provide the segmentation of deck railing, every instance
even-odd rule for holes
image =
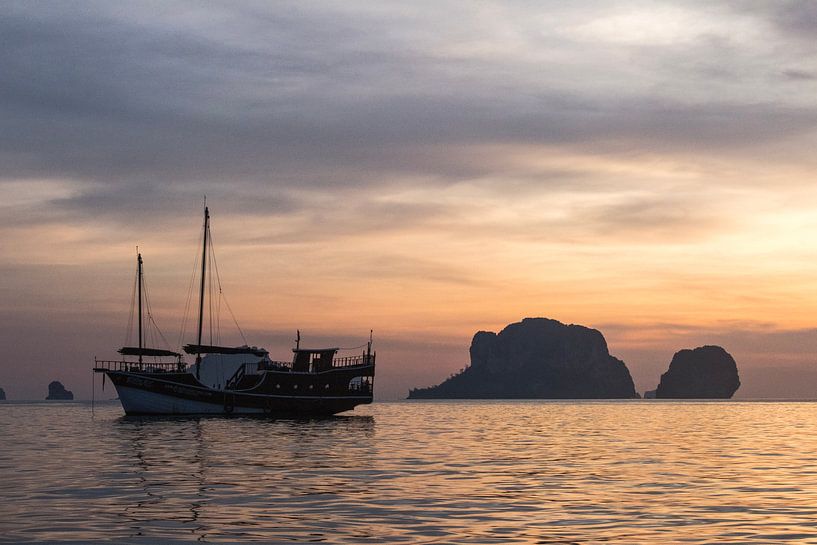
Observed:
[[[185,371],[186,367],[186,362],[142,362],[141,365],[138,361],[116,360],[103,360],[95,359],[94,371],[115,371],[138,372],[153,372],[160,373]]]
[[[369,365],[374,363],[374,356],[364,354],[359,356],[355,356],[338,358],[334,358],[332,362],[332,367],[345,367]]]
[[[185,362],[144,362],[121,360],[103,360],[95,359],[94,369],[98,371],[149,372],[161,373],[186,371],[187,367]],[[270,370],[292,370],[293,365],[292,361],[269,361],[265,362],[244,363],[244,374],[257,374],[261,371]],[[365,354],[358,356],[335,358],[332,362],[332,368],[339,368],[370,365],[374,363],[374,356]]]
[[[247,368],[247,372],[253,374],[257,373],[257,371],[268,370],[292,370],[292,362],[278,361],[269,361],[267,362],[260,362],[257,364],[253,363],[251,368]]]

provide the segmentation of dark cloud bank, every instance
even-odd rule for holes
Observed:
[[[817,10],[812,2],[744,2],[688,4],[689,9],[708,10],[711,16],[753,21],[764,33],[769,45],[758,52],[730,38],[726,23],[723,36],[698,35],[688,44],[665,46],[588,44],[567,35],[515,35],[523,44],[518,57],[453,52],[478,42],[486,23],[468,15],[472,5],[437,5],[414,12],[355,3],[312,7],[299,4],[102,3],[88,2],[5,2],[0,19],[0,184],[45,179],[77,184],[72,194],[8,210],[0,224],[3,230],[54,223],[82,225],[91,217],[111,225],[177,224],[177,211],[195,208],[205,192],[228,214],[279,216],[302,220],[301,240],[433,223],[451,212],[436,204],[382,204],[375,198],[406,187],[438,188],[506,176],[508,165],[473,150],[496,145],[553,147],[591,156],[753,157],[766,146],[796,140],[794,151],[769,156],[769,161],[799,159],[817,125],[817,107],[801,97],[813,93],[816,67],[802,62],[814,50]],[[35,314],[12,296],[0,310],[4,346],[17,346],[5,356],[2,381],[18,381],[17,368],[37,369],[60,353],[72,388],[82,393],[88,337],[94,330],[101,350],[114,332],[95,330],[100,320],[88,318],[91,309],[48,298],[48,313]],[[687,224],[703,224],[712,216],[688,215],[651,196],[629,204],[581,209],[589,233],[600,235],[618,228],[622,214],[660,237]],[[740,345],[760,370],[764,342],[773,347],[769,359],[811,340],[812,332],[743,333],[739,328],[722,334],[724,343]],[[580,175],[582,164],[566,172],[514,171],[514,191],[545,191],[551,187],[597,188],[606,182]],[[612,5],[593,1],[578,9],[547,1],[532,9],[531,19],[547,14],[577,22]],[[447,370],[422,369],[416,376],[397,370],[388,395],[414,385],[433,382]],[[619,53],[642,78],[618,78],[603,56]],[[632,352],[632,358],[648,372],[669,362],[666,354]],[[451,359],[468,344],[468,338],[439,341]],[[336,219],[337,228],[308,232],[318,217]],[[573,66],[543,60],[542,52],[583,61]],[[29,290],[33,296],[56,281],[51,275]],[[751,370],[743,392],[768,393],[751,380]],[[802,371],[811,351],[802,352],[791,365]],[[631,8],[647,10],[661,4],[635,2]],[[33,277],[17,268],[20,287]],[[501,7],[511,13],[523,8],[513,2]],[[354,203],[343,210],[330,204],[337,201]],[[57,379],[48,371],[37,380]],[[506,186],[487,188],[503,195]],[[37,397],[28,385],[24,397]]]

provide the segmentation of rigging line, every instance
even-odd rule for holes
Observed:
[[[144,271],[144,266],[143,264],[142,273],[142,296],[144,303],[144,309],[145,311],[142,317],[142,326],[145,336],[146,334],[145,341],[147,341],[153,346],[153,340],[149,326],[149,318],[151,314],[150,299],[148,295],[148,290],[146,278]]]
[[[145,347],[150,346],[155,346],[153,343],[153,333],[150,328],[150,297],[148,297],[148,285],[145,276],[144,264],[142,267],[142,298],[145,303],[145,311],[142,317],[142,331],[144,331],[145,339]]]
[[[194,262],[187,293],[185,305],[183,313],[177,346],[181,348],[186,332],[186,328],[189,322],[188,319],[191,308],[193,288],[194,288],[199,262],[199,253],[197,249],[194,256]],[[196,249],[200,246],[202,235],[199,235]]]
[[[357,350],[366,347],[368,344],[368,342],[361,345],[353,347],[346,348],[340,347],[342,348],[338,348],[338,350]]]
[[[220,274],[218,268],[217,261],[215,255],[214,247],[212,238],[211,236],[210,241],[212,250],[213,260],[213,268],[216,274],[216,279],[219,291],[222,291],[222,285],[220,279]]]
[[[215,303],[215,315],[216,343],[220,343],[220,314],[222,294],[220,280],[216,274],[216,280],[213,280],[212,273],[215,267],[215,263],[216,261],[214,247],[212,241],[212,234],[210,237],[210,252],[211,274],[211,278],[212,294],[214,295],[217,288],[219,296]]]
[[[148,296],[148,292],[146,279],[144,273],[144,265],[143,268],[143,273],[142,284],[143,290],[144,312],[142,322],[143,320],[143,330],[146,336],[145,340],[150,342],[152,346],[152,340],[151,333],[149,325],[150,324],[149,317],[151,313],[150,300]]]
[[[216,310],[217,343],[218,341],[220,344],[220,327],[221,309],[221,305],[223,298],[223,292],[218,271],[214,248],[212,245],[212,237],[211,239],[212,261],[213,267],[211,271],[215,270],[216,274],[216,282],[219,296],[217,301]]]
[[[131,301],[130,306],[130,310],[128,322],[126,330],[125,340],[123,346],[127,346],[130,344],[133,326],[133,321],[135,310],[135,303],[137,287],[138,275],[138,264],[137,267],[137,272],[133,282]]]
[[[149,318],[151,322],[152,322],[154,326],[156,331],[163,342],[163,346],[167,349],[170,350],[170,344],[162,333],[161,329],[158,326],[158,325],[153,318],[152,314]]]
[[[157,333],[163,342],[163,347],[169,350],[171,347],[154,318],[150,301],[146,278],[143,276],[143,284],[144,294],[147,311],[147,316],[148,326],[152,323],[155,329],[155,333],[148,327],[145,329],[152,335],[151,339],[155,348],[158,343]]]
[[[243,341],[245,346],[249,346],[249,345],[243,331],[238,323],[236,318],[230,306],[226,296],[224,296],[224,302],[227,307],[228,311],[229,311],[235,325],[238,330],[241,337]]]
[[[220,344],[220,324],[221,310],[222,294],[219,289],[219,296],[216,305],[216,340],[217,344]]]
[[[216,277],[218,284],[219,292],[225,303],[233,321],[243,341],[245,346],[249,346],[248,342],[242,329],[239,324],[226,296],[223,293],[222,285],[220,279],[220,273],[218,267],[217,261],[215,257],[215,252],[213,252],[213,268],[216,273]],[[212,237],[211,240],[211,246],[212,244]]]
[[[186,328],[195,318],[194,298],[197,291],[199,269],[201,265],[200,260],[200,251],[197,249],[201,246],[204,234],[202,229],[197,239],[196,250],[194,253],[194,263],[192,272],[190,289],[188,293],[188,310],[185,314],[185,327],[184,334],[186,334]],[[184,338],[182,337],[179,344],[180,347]]]
[[[213,345],[213,288],[212,265],[212,261],[211,257],[212,251],[212,237],[209,226],[207,226],[208,231],[209,251],[207,255],[208,264],[211,268],[211,273],[208,279],[208,290],[209,326],[209,332],[210,344]]]
[[[197,267],[198,257],[194,258],[193,272],[191,275],[185,301],[184,309],[181,318],[179,334],[177,346],[181,346],[183,341],[184,335],[186,332],[187,320],[190,308],[193,285],[195,281],[195,272]]]

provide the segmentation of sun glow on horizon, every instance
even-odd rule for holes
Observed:
[[[6,344],[30,346],[50,332],[42,352],[60,351],[77,377],[89,351],[111,350],[126,322],[136,245],[143,251],[157,321],[173,333],[180,324],[199,234],[201,197],[207,193],[213,216],[214,243],[225,292],[243,328],[283,349],[296,328],[351,341],[374,327],[389,348],[381,358],[386,386],[396,393],[466,364],[470,336],[534,315],[598,327],[643,383],[651,382],[656,363],[689,343],[724,342],[749,365],[812,365],[811,331],[817,324],[817,280],[811,271],[817,252],[810,237],[817,227],[816,140],[817,45],[792,14],[773,7],[694,2],[680,6],[660,1],[536,6],[489,2],[476,7],[447,2],[423,9],[356,2],[302,7],[285,17],[274,5],[245,10],[192,5],[187,13],[162,13],[135,4],[125,11],[102,4],[81,13],[22,4],[10,7],[13,43],[0,54],[9,72],[0,182],[0,321],[5,324]],[[46,356],[16,348],[9,358],[31,364]],[[7,364],[0,367],[0,382],[25,381]]]

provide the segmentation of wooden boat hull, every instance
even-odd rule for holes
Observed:
[[[290,373],[266,373],[258,378],[257,384],[252,388],[237,390],[219,390],[206,387],[200,383],[189,373],[150,373],[123,371],[104,371],[116,388],[126,415],[201,415],[206,414],[235,415],[329,415],[350,410],[358,405],[372,403],[372,391],[349,391],[349,381],[351,377],[373,375],[373,369],[339,369],[335,372],[302,374]]]

